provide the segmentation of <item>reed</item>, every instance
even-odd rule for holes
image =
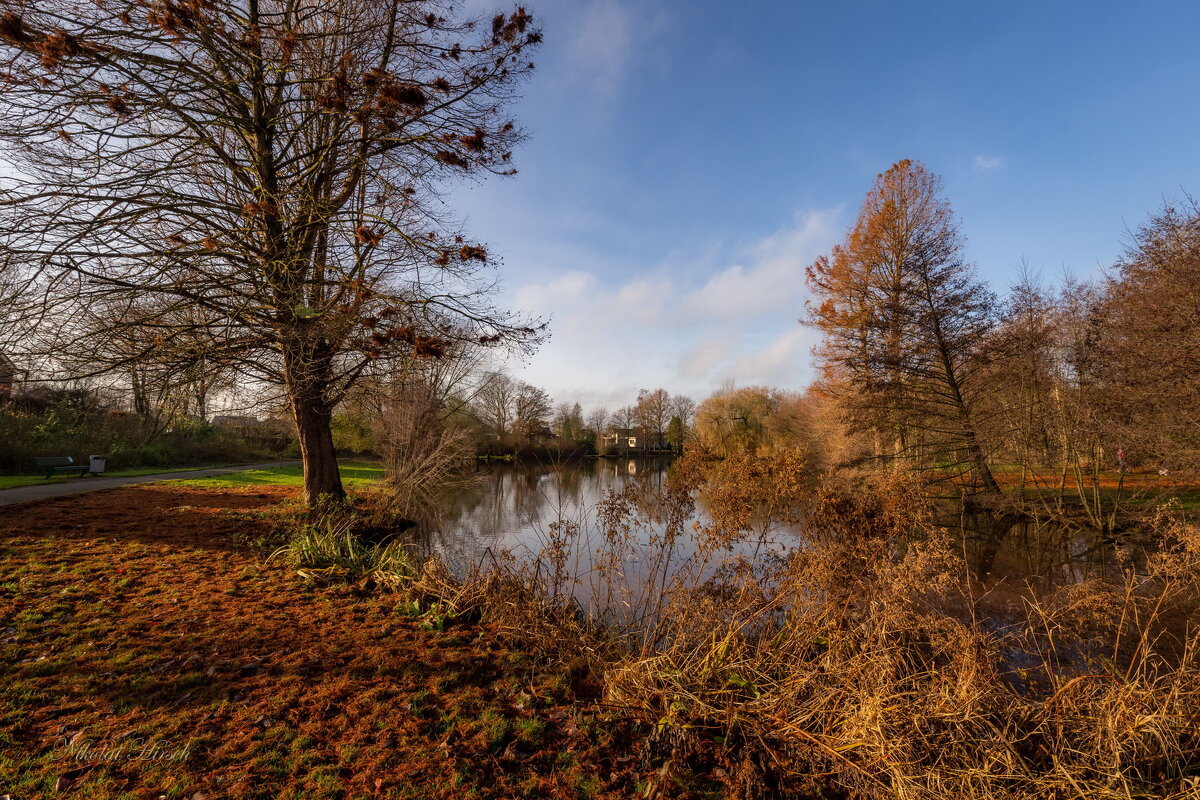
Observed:
[[[397,590],[407,586],[417,574],[417,566],[407,545],[398,539],[376,544],[360,536],[361,519],[352,511],[341,506],[316,509],[308,519],[297,520],[296,529],[287,543],[273,552],[269,558],[285,560],[303,578],[320,584],[347,583]]]

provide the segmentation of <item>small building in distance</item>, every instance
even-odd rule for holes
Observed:
[[[252,416],[240,415],[217,415],[212,418],[211,424],[215,427],[238,430],[247,430],[256,428],[261,424],[258,419]]]
[[[643,452],[645,445],[637,430],[628,428],[620,428],[607,431],[598,435],[596,442],[596,448],[599,455],[622,455]]]
[[[282,418],[272,417],[261,420],[253,416],[228,414],[214,416],[211,421],[214,428],[231,432],[246,440],[277,448],[283,446],[290,437],[292,429],[288,421]]]
[[[0,353],[0,399],[13,397],[16,393],[19,377],[24,372],[18,369],[11,359],[2,353]]]

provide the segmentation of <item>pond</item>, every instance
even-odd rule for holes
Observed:
[[[611,492],[619,492],[632,481],[642,481],[654,488],[662,485],[670,468],[670,459],[593,459],[561,465],[535,464],[480,464],[472,481],[451,493],[423,534],[423,545],[435,550],[458,568],[465,568],[507,550],[519,556],[539,553],[548,543],[555,523],[567,522],[580,531],[582,544],[572,551],[570,568],[578,575],[591,570],[590,562],[600,527],[596,506]],[[1004,520],[984,513],[964,514],[959,507],[943,507],[939,522],[954,531],[969,567],[985,585],[1032,586],[1043,587],[1075,583],[1092,578],[1120,578],[1121,570],[1112,545],[1097,534],[1066,531],[1061,526]],[[763,547],[777,551],[803,545],[802,527],[773,528],[764,540],[741,548],[744,553]]]

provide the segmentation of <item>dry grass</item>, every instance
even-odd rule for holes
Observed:
[[[9,600],[27,610],[7,651],[14,759],[0,762],[25,788],[55,784],[54,738],[79,730],[105,736],[155,729],[183,742],[189,726],[206,726],[206,743],[186,764],[139,772],[119,765],[96,771],[87,781],[131,787],[170,777],[189,792],[221,774],[228,796],[256,796],[255,776],[278,774],[292,796],[461,796],[465,786],[480,795],[783,798],[1196,798],[1200,770],[1200,646],[1193,631],[1200,588],[1200,530],[1165,513],[1153,523],[1162,545],[1142,569],[1131,566],[1118,584],[1084,583],[1026,601],[1007,618],[984,614],[954,544],[933,523],[919,488],[897,475],[865,487],[808,477],[798,455],[767,458],[685,459],[665,486],[637,485],[604,501],[597,530],[566,519],[549,528],[544,552],[526,560],[502,554],[463,576],[435,559],[398,570],[397,593],[363,594],[378,554],[353,560],[366,566],[353,585],[313,592],[235,543],[281,523],[269,511],[280,495],[167,487],[91,498],[96,524],[80,530],[78,500],[48,502],[28,511],[5,532],[5,545],[22,569]],[[489,632],[471,648],[498,645],[559,667],[558,717],[530,717],[523,668],[491,663],[482,692],[497,682],[517,688],[470,698],[470,718],[446,706],[439,720],[422,721],[419,697],[449,680],[447,653],[434,646],[443,631]],[[193,673],[216,652],[244,650],[271,673],[233,671],[217,693],[174,687],[166,704],[123,687],[110,694],[130,706],[114,718],[92,686],[75,678],[115,670],[131,682],[166,659]],[[41,608],[82,578],[69,570],[116,571],[61,614]],[[257,718],[280,719],[308,738],[282,750],[258,743]],[[370,768],[347,777],[322,760],[344,743],[369,754]],[[439,749],[456,730],[473,749],[454,761],[457,785],[439,774]],[[163,625],[172,633],[127,667],[113,660]],[[347,532],[334,525],[302,560],[333,564],[347,553],[321,549]],[[809,538],[784,548],[775,541],[780,525],[802,518]],[[356,709],[353,732],[330,731],[329,703]],[[570,787],[555,752],[588,747],[587,767],[574,763]],[[223,746],[224,737],[260,748],[248,768]],[[541,746],[518,744],[520,725],[545,731]],[[34,645],[60,652],[53,664],[27,660]],[[230,702],[233,696],[253,699],[253,714]],[[492,758],[490,778],[468,768]],[[379,739],[380,725],[410,738]],[[589,769],[607,776],[584,790]],[[709,521],[695,525],[698,497]],[[155,502],[127,509],[132,495]],[[283,686],[289,709],[274,708]],[[374,701],[383,680],[392,694]],[[393,668],[414,680],[391,681]],[[248,510],[230,514],[231,498]],[[262,641],[246,639],[251,622]]]
[[[463,579],[433,568],[417,584],[429,597],[452,595],[456,609],[477,611],[538,649],[588,671],[606,702],[644,723],[649,796],[676,797],[693,792],[700,777],[716,779],[731,797],[998,798],[1200,798],[1200,643],[1192,629],[1200,586],[1200,530],[1165,516],[1155,522],[1163,545],[1142,573],[1127,569],[1123,584],[1081,584],[1027,602],[1010,620],[984,616],[970,590],[965,565],[945,532],[934,526],[920,490],[898,475],[864,488],[806,479],[800,456],[684,461],[666,488],[634,487],[604,502],[602,530],[587,536],[569,523],[550,530],[548,548],[534,561],[499,560]],[[803,517],[809,538],[801,547],[770,547],[774,526]],[[588,575],[564,575],[573,547],[596,548],[594,567]],[[694,490],[703,484],[710,523],[695,524]]]

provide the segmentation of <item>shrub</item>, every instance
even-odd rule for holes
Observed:
[[[0,407],[0,471],[12,473],[30,472],[32,458],[40,456],[71,456],[82,463],[93,453],[107,456],[109,470],[136,467],[166,467],[211,463],[262,460],[276,455],[261,444],[249,442],[230,431],[218,429],[204,421],[185,419],[169,430],[164,431],[134,414],[109,411],[88,404],[72,396],[39,408],[26,408],[13,404]]]

